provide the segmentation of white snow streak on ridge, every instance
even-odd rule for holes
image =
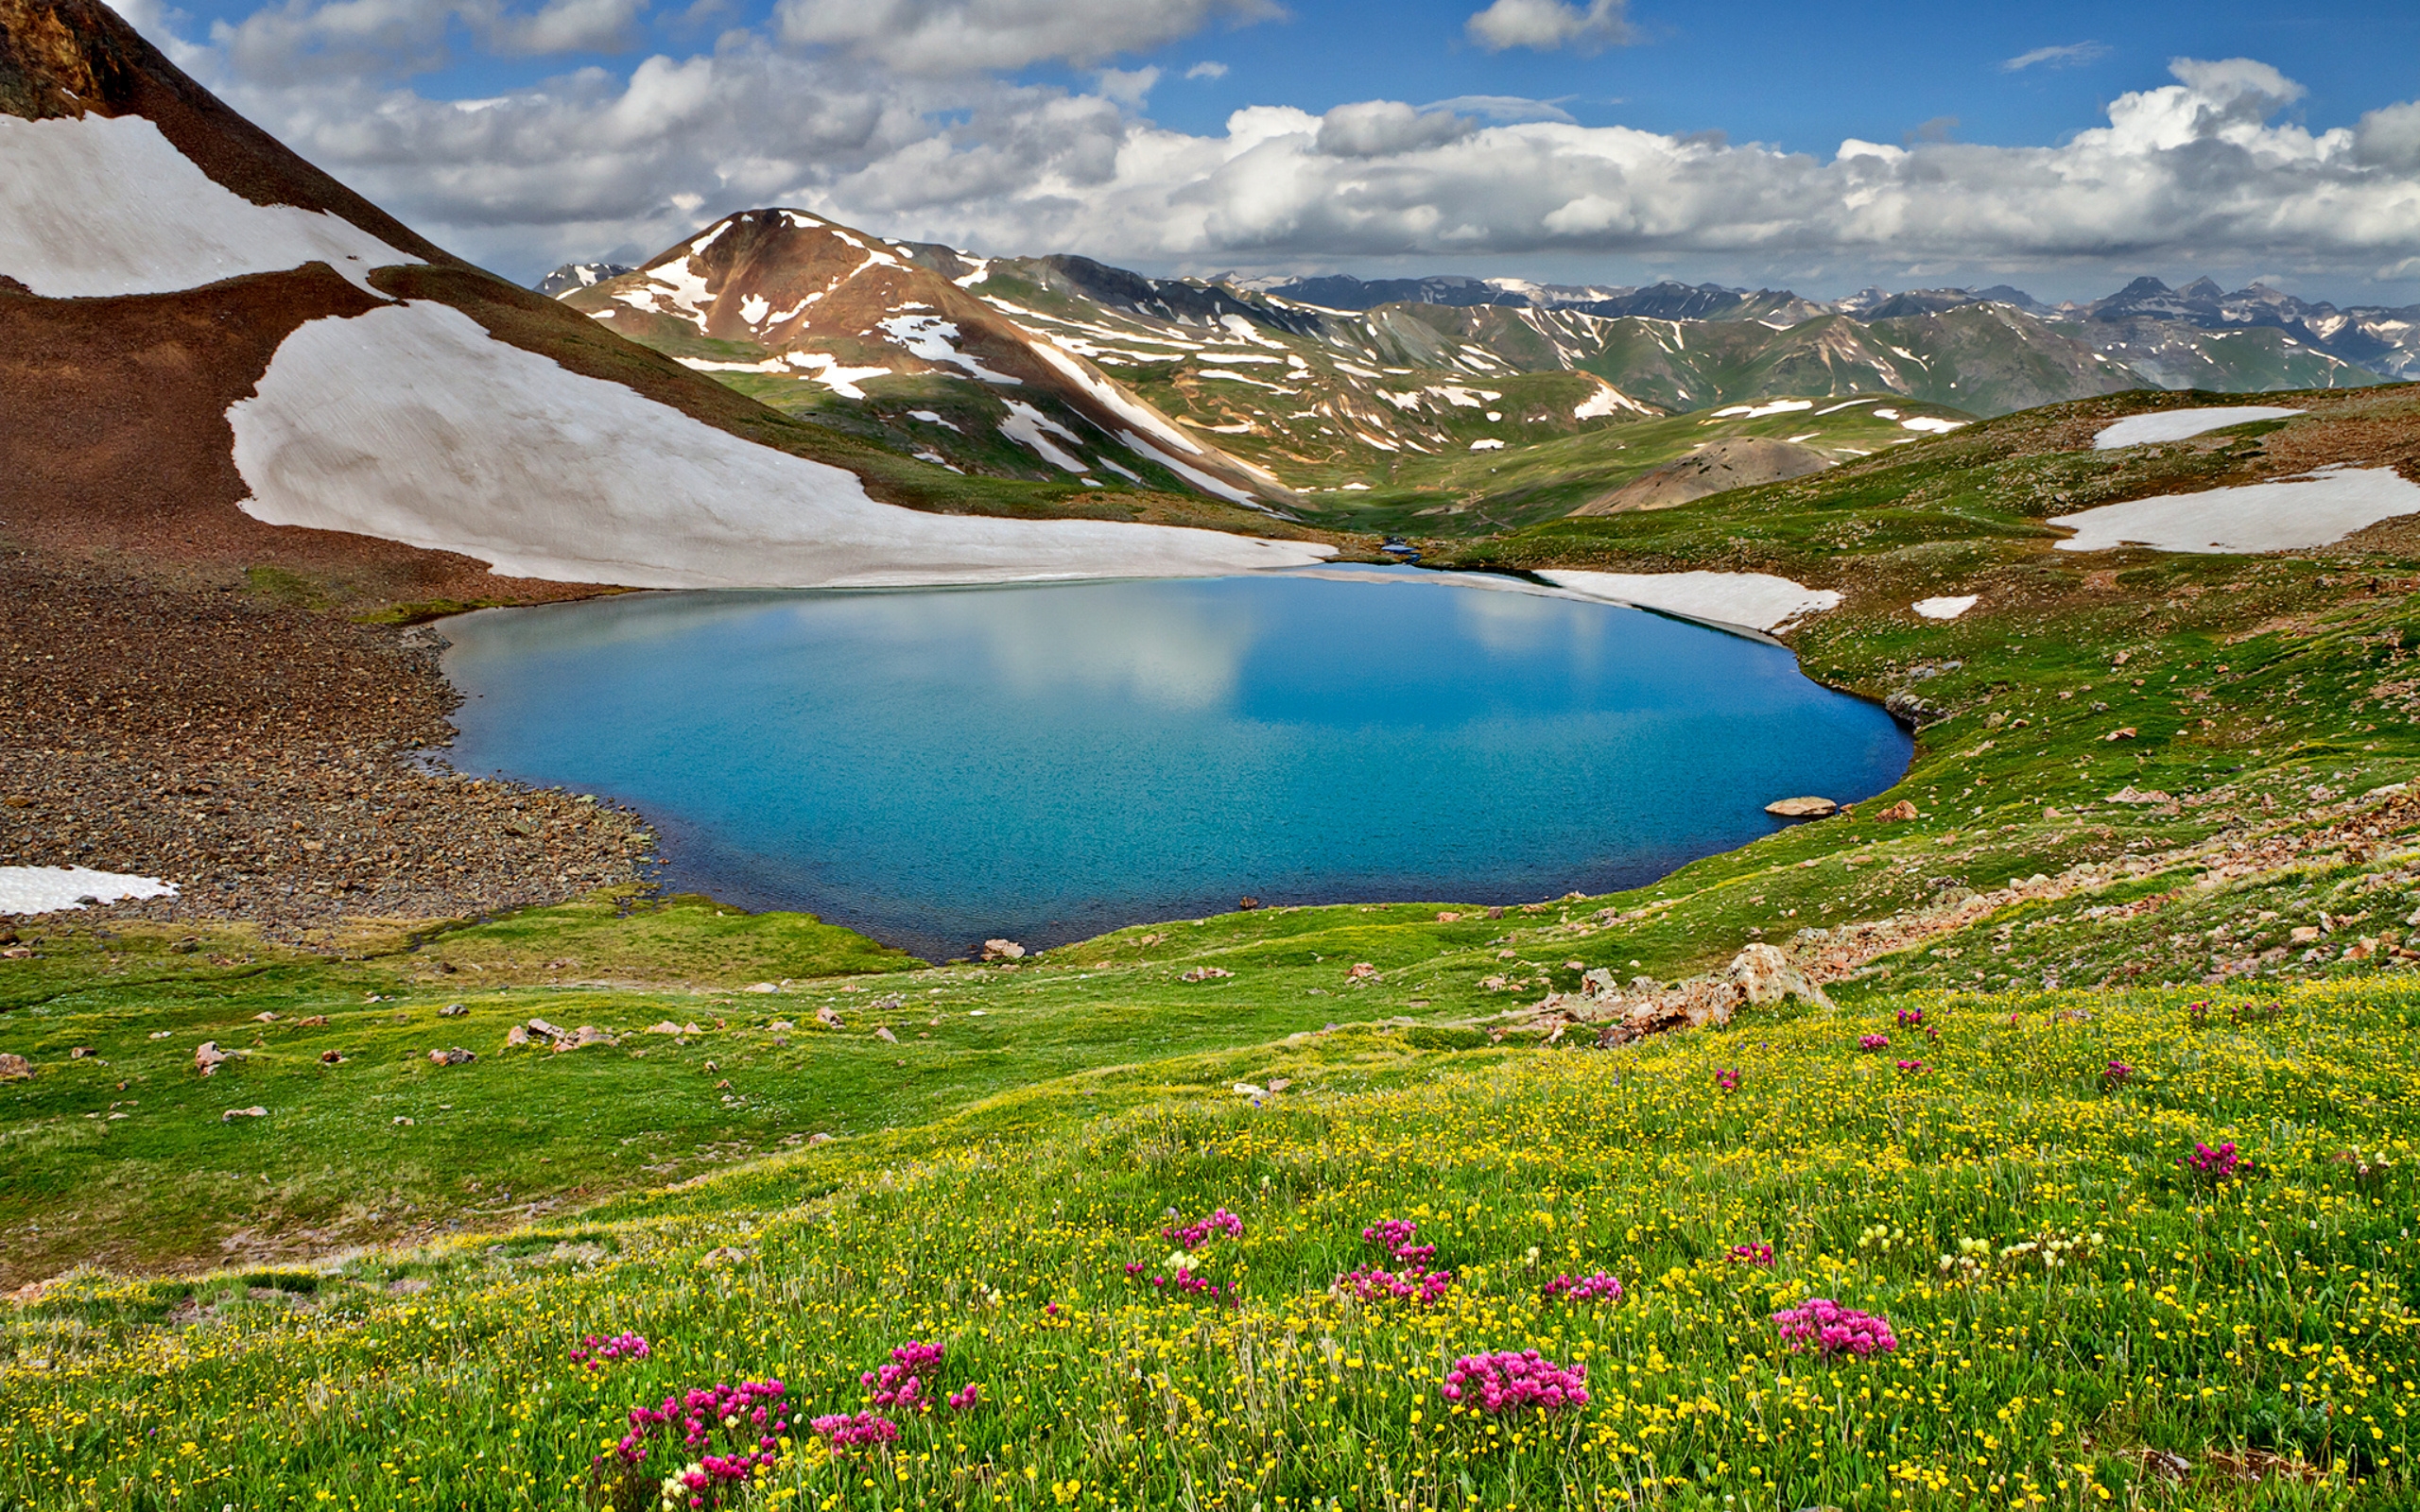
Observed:
[[[2097,551],[2135,543],[2175,552],[2245,554],[2325,545],[2383,520],[2420,512],[2420,489],[2388,468],[2327,471],[2294,479],[2131,501],[2057,517],[2045,523],[2077,532],[2057,545],[2066,551]]]
[[[740,440],[615,384],[569,372],[551,360],[494,340],[470,318],[442,305],[414,301],[354,318],[306,321],[282,343],[254,395],[229,407],[235,463],[253,493],[241,507],[266,523],[350,531],[477,557],[504,575],[657,588],[882,586],[1107,576],[1177,576],[1305,565],[1324,559],[1333,548],[1175,527],[1083,521],[1015,521],[930,514],[872,501],[851,472]]]
[[[1547,580],[1589,597],[1760,630],[1771,630],[1806,614],[1831,610],[1842,601],[1837,591],[1812,589],[1787,578],[1771,575],[1698,571],[1658,574],[1623,574],[1551,569],[1538,574]]]
[[[1979,602],[1979,595],[1933,596],[1911,604],[1912,610],[1922,618],[1939,621],[1956,620]]]
[[[2305,413],[2300,409],[2257,405],[2211,407],[2139,415],[2121,420],[2100,431],[2094,440],[2095,450],[2105,450],[2148,443],[2180,440],[2213,430],[2262,420],[2286,418]]]
[[[85,906],[79,900],[91,897],[103,902],[177,895],[177,885],[153,878],[107,872],[81,868],[0,867],[0,915],[23,915],[72,910]]]
[[[246,274],[280,271],[319,260],[371,293],[365,275],[373,267],[422,262],[334,215],[287,205],[257,206],[217,183],[171,144],[153,122],[141,116],[61,118],[33,121],[0,113],[0,269],[43,298],[84,298],[179,291]]]
[[[1000,434],[1035,451],[1046,461],[1069,472],[1080,474],[1089,471],[1088,464],[1053,443],[1048,437],[1054,434],[1071,442],[1081,444],[1080,438],[1032,405],[1014,401],[1007,401],[1008,418],[997,424]]]

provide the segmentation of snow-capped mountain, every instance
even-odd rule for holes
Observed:
[[[539,293],[557,298],[579,289],[592,286],[605,280],[633,271],[630,266],[601,261],[596,262],[565,264],[546,275],[534,288]]]
[[[614,330],[788,410],[893,445],[939,465],[998,475],[1069,478],[1095,489],[1126,483],[1205,492],[1239,505],[1267,507],[1288,497],[1278,479],[1184,429],[1103,372],[1080,347],[1042,337],[981,290],[990,265],[941,247],[885,241],[802,211],[777,208],[733,215],[628,273],[564,294],[564,301]]]
[[[461,263],[333,180],[212,97],[98,0],[11,0],[0,12],[0,507],[21,539],[185,560],[309,561],[380,578],[394,597],[493,596],[493,572],[519,579],[652,586],[925,582],[1114,574],[1188,574],[1322,560],[1328,548],[1114,520],[1036,518],[1102,511],[1071,490],[969,481],[780,415],[544,298]],[[1183,505],[1190,518],[1232,526],[1264,517],[1204,499]],[[1166,508],[1137,496],[1126,518]]]

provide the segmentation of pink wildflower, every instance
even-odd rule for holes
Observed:
[[[1860,1036],[1858,1042],[1860,1050],[1870,1053],[1878,1052],[1889,1048],[1890,1040],[1886,1036],[1876,1033],[1868,1033]]]
[[[1222,1207],[1206,1217],[1186,1225],[1163,1228],[1161,1235],[1186,1251],[1196,1249],[1216,1234],[1223,1233],[1231,1237],[1240,1238],[1243,1232],[1243,1224],[1237,1216]]]
[[[2213,1181],[2224,1181],[2235,1177],[2238,1173],[2240,1159],[2237,1144],[2229,1141],[2215,1147],[2197,1142],[2194,1153],[2184,1162],[2196,1175]]]
[[[1436,1246],[1432,1244],[1416,1244],[1417,1224],[1409,1220],[1384,1219],[1362,1230],[1362,1238],[1385,1251],[1392,1259],[1424,1265],[1435,1258]]]
[[[874,1406],[902,1411],[929,1410],[932,1402],[924,1393],[924,1381],[942,1365],[943,1346],[912,1341],[892,1349],[890,1362],[860,1375],[861,1383],[868,1387]]]
[[[1339,1275],[1333,1288],[1364,1302],[1384,1299],[1405,1299],[1423,1306],[1435,1303],[1453,1285],[1453,1272],[1442,1270],[1426,1271],[1409,1265],[1399,1273],[1374,1266]]]
[[[980,1383],[971,1383],[957,1392],[953,1393],[945,1400],[953,1410],[965,1411],[978,1404],[980,1397]]]
[[[1852,1353],[1861,1356],[1895,1350],[1897,1342],[1886,1318],[1843,1307],[1830,1298],[1817,1297],[1798,1307],[1772,1314],[1782,1338],[1795,1349],[1811,1349],[1823,1357]]]
[[[1729,1253],[1729,1258],[1735,1263],[1771,1268],[1774,1263],[1774,1248],[1770,1243],[1752,1242],[1734,1246]]]
[[[1930,1069],[1927,1063],[1921,1060],[1913,1060],[1900,1059],[1895,1062],[1896,1069],[1904,1074],[1922,1074]]]
[[[864,1449],[896,1442],[900,1435],[899,1427],[888,1418],[869,1411],[861,1411],[854,1416],[829,1415],[813,1419],[811,1425],[815,1433],[825,1439],[835,1451]]]
[[[586,1334],[580,1344],[574,1346],[569,1354],[570,1363],[592,1371],[601,1370],[620,1360],[648,1359],[650,1351],[648,1340],[634,1332],[626,1332],[609,1338],[600,1339],[596,1334]]]
[[[1507,1351],[1460,1357],[1441,1387],[1441,1396],[1456,1405],[1496,1416],[1530,1408],[1547,1414],[1585,1405],[1590,1399],[1585,1386],[1586,1366],[1564,1366],[1544,1358],[1535,1350]]]
[[[1625,1292],[1617,1279],[1600,1269],[1585,1278],[1576,1279],[1562,1273],[1545,1285],[1543,1296],[1549,1300],[1560,1298],[1570,1301],[1586,1301],[1591,1300],[1618,1301]]]
[[[1741,1082],[1741,1075],[1737,1069],[1718,1069],[1715,1073],[1715,1081],[1719,1091],[1726,1094],[1737,1090]]]
[[[1896,1022],[1900,1027],[1915,1027],[1923,1025],[1925,1021],[1924,1009],[1919,1008],[1902,1008],[1897,1011]]]

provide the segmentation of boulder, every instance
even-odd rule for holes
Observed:
[[[1838,812],[1838,803],[1826,798],[1808,796],[1783,799],[1765,805],[1764,811],[1770,815],[1787,818],[1817,818],[1830,816]]]
[[[523,1047],[531,1043],[531,1037],[528,1031],[524,1025],[514,1024],[508,1029],[505,1043],[508,1048]]]
[[[645,1032],[648,1034],[677,1036],[683,1032],[680,1024],[667,1020],[649,1026]]]
[[[576,1030],[569,1043],[570,1048],[583,1048],[596,1044],[612,1044],[615,1042],[612,1036],[597,1026],[582,1025]]]
[[[1921,817],[1915,807],[1910,801],[1903,799],[1872,816],[1877,822],[1890,823],[1913,821]]]
[[[815,1017],[818,1022],[831,1028],[840,1028],[844,1026],[843,1022],[839,1014],[828,1005],[817,1007]]]
[[[542,1037],[548,1040],[560,1040],[568,1038],[567,1032],[539,1018],[532,1018],[526,1022],[530,1034]]]
[[[1232,977],[1234,973],[1224,969],[1204,965],[1193,969],[1182,974],[1181,980],[1193,983]]]
[[[458,1046],[429,1051],[428,1057],[432,1063],[439,1066],[453,1066],[468,1064],[477,1059],[474,1053]]]
[[[253,1106],[249,1108],[226,1109],[221,1114],[222,1123],[232,1122],[239,1118],[248,1119],[255,1119],[268,1116],[268,1109],[261,1106]]]
[[[329,1023],[329,1018],[325,1015],[312,1015],[297,1021],[296,1027],[326,1027]]]
[[[1786,1001],[1792,996],[1826,1008],[1834,1005],[1821,988],[1806,977],[1778,947],[1760,943],[1748,945],[1736,955],[1723,973],[1746,1003],[1757,1005]]]
[[[459,1004],[451,1004],[439,1010],[439,1017],[451,1018],[464,1016],[467,1012],[466,1005]]]
[[[26,1057],[11,1053],[0,1053],[0,1081],[10,1080],[29,1080],[34,1074],[32,1065]]]
[[[195,1054],[195,1061],[198,1072],[205,1077],[215,1074],[217,1068],[232,1057],[220,1049],[212,1041],[205,1041],[197,1047]]]
[[[984,941],[980,958],[984,961],[991,961],[1022,959],[1028,954],[1022,944],[1003,938],[994,938]]]
[[[899,1042],[894,1033],[887,1026],[879,1026],[875,1031],[875,1036],[885,1041],[895,1045]]]

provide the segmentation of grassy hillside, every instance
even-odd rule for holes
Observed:
[[[2420,540],[2394,522],[2325,550],[2256,557],[2060,553],[2043,521],[2099,503],[2349,461],[2420,461],[2420,397],[2408,388],[2307,397],[2308,418],[2110,454],[2084,448],[2128,397],[1981,422],[1805,479],[1646,513],[1558,522],[1441,548],[1474,566],[1746,566],[1841,589],[1844,604],[1789,635],[1811,676],[1898,703],[1921,723],[1914,765],[1893,791],[1623,894],[1487,910],[1443,901],[1267,911],[1137,927],[1016,963],[925,967],[808,919],[609,897],[475,924],[357,936],[345,958],[122,926],[43,920],[0,957],[0,1040],[34,1075],[0,1085],[0,1262],[21,1300],[0,1317],[0,1507],[655,1507],[676,1444],[630,1468],[615,1452],[631,1409],[698,1386],[778,1379],[790,1415],[760,1476],[708,1505],[1096,1507],[2354,1507],[2412,1502],[2414,1029],[2420,1026],[2420,740],[2413,737]],[[1591,970],[1667,984],[1720,968],[1751,942],[1781,944],[1829,993],[1614,1048],[1567,1014]],[[1586,1402],[1491,1411],[1443,1393],[1462,1356],[1527,1349],[1585,1374]],[[1887,1321],[1891,1346],[1863,1355],[1795,1349],[1775,1318],[1819,1297]],[[912,1340],[942,1347],[919,1371],[929,1412],[859,1382]],[[530,1019],[618,1040],[557,1054],[504,1042]],[[629,1331],[649,1352],[591,1367],[572,1349]],[[881,1416],[897,1439],[850,1447],[834,1417]],[[1572,1301],[1548,1285],[1603,1271],[1621,1293]],[[1978,594],[1953,622],[1914,616],[1918,596]],[[199,1041],[245,1054],[201,1079]]]

